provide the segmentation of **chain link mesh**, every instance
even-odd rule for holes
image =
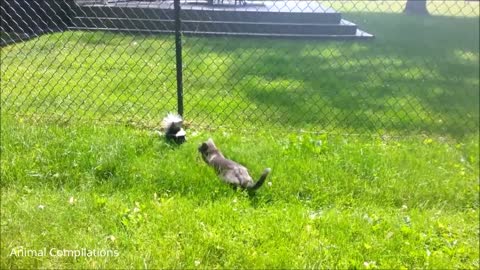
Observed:
[[[229,127],[246,129],[270,125],[296,130],[361,133],[396,132],[412,134],[429,133],[462,135],[479,132],[479,1],[452,1],[237,1],[209,1],[181,1],[185,119],[191,124],[202,127]],[[67,121],[71,119],[144,123],[154,127],[168,111],[176,111],[176,92],[174,14],[172,1],[56,0],[3,0],[1,6],[1,113],[17,116]]]

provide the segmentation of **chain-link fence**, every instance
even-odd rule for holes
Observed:
[[[422,132],[459,135],[479,132],[479,1],[413,1],[245,1],[235,0],[182,1],[180,15],[176,16],[173,1],[68,0],[3,0],[1,4],[1,115],[66,121],[70,119],[132,122],[155,126],[168,111],[177,111],[180,101],[186,121],[195,126],[228,127],[247,129],[268,126],[277,126],[288,129],[350,133],[371,133],[384,132],[416,134]],[[175,40],[176,18],[181,22],[181,34]],[[177,91],[183,81],[183,93]],[[178,75],[183,71],[183,80]]]

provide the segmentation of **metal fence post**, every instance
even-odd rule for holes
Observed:
[[[182,56],[182,48],[181,31],[180,4],[180,0],[174,0],[175,20],[175,38],[176,60],[176,64],[177,86],[177,111],[179,115],[183,116],[183,91]]]

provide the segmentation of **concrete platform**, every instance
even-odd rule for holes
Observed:
[[[358,29],[357,25],[341,18],[341,14],[332,9],[317,2],[293,1],[269,1],[249,3],[245,5],[234,5],[230,3],[215,5],[208,5],[204,2],[183,1],[181,5],[182,11],[182,30],[184,34],[192,35],[225,36],[239,36],[296,38],[300,37],[322,39],[368,39],[374,36]],[[83,4],[75,12],[72,30],[99,30],[146,33],[171,33],[174,29],[173,1],[137,1],[115,2],[100,4]]]
[[[290,13],[294,12],[307,13],[337,13],[334,9],[326,7],[319,2],[311,1],[257,1],[253,2],[247,1],[247,5],[242,5],[240,4],[234,5],[232,1],[223,1],[227,4],[219,4],[209,5],[204,1],[181,1],[181,8],[184,10],[204,10],[227,11],[250,11],[254,12],[258,11],[273,12],[281,12]],[[173,9],[173,1],[169,0],[164,1],[109,1],[105,3],[81,4],[79,5],[88,6],[117,7],[144,8]]]

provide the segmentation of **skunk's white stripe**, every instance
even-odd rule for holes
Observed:
[[[169,128],[172,123],[182,122],[182,117],[180,115],[172,113],[168,113],[166,117],[163,119],[162,124],[163,128],[165,129]]]

